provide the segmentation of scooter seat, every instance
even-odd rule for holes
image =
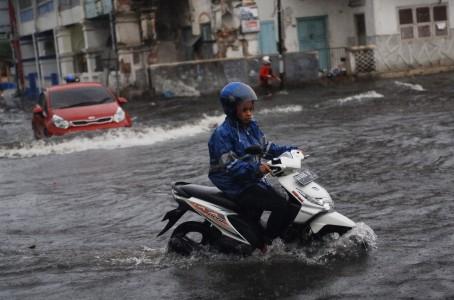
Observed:
[[[227,198],[223,192],[216,187],[212,187],[194,184],[185,183],[177,182],[173,187],[176,192],[187,197],[194,197],[229,209],[233,210],[237,212],[240,211],[238,205],[231,200]]]

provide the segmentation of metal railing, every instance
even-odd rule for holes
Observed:
[[[332,69],[341,67],[345,68],[347,59],[346,47],[336,47],[334,48],[328,48],[330,61],[329,59],[329,70],[333,70]]]
[[[346,47],[335,47],[331,48],[322,48],[310,50],[307,51],[313,51],[318,53],[319,65],[319,69],[321,73],[328,74],[334,70],[345,70],[347,66],[347,54]]]
[[[343,47],[323,48],[310,50],[318,53],[319,67],[320,73],[328,75],[332,75],[336,76],[340,74],[353,73],[353,74],[360,73],[370,73],[376,71],[376,65],[374,55],[374,46]]]

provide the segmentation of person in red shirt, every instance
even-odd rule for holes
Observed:
[[[264,91],[266,96],[271,96],[272,94],[272,81],[275,80],[279,82],[281,81],[280,78],[274,75],[273,72],[271,64],[271,60],[269,56],[264,56],[262,59],[262,66],[260,67],[259,74],[260,84]]]

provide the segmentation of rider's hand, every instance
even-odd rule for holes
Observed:
[[[262,163],[259,167],[259,169],[262,175],[269,174],[267,173],[271,172],[271,168],[266,164]]]

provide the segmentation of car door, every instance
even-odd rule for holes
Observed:
[[[38,101],[38,105],[42,108],[42,112],[40,113],[34,113],[33,116],[33,126],[35,130],[36,131],[41,134],[43,134],[43,132],[45,125],[45,119],[47,115],[47,109],[46,98],[44,92],[39,95]]]

